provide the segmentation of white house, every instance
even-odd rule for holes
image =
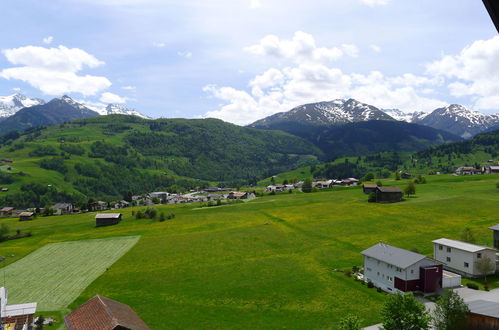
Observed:
[[[379,243],[361,252],[364,256],[364,280],[367,282],[372,282],[375,286],[392,293],[412,291],[420,291],[426,293],[431,293],[436,291],[442,287],[442,264],[436,261],[423,255],[382,243]]]
[[[4,287],[0,287],[0,322],[5,325],[8,324],[12,325],[11,329],[20,329],[28,326],[33,323],[34,317],[35,311],[36,313],[37,303],[28,303],[12,305],[8,305],[8,290]]]
[[[484,258],[489,258],[495,265],[496,255],[496,250],[492,248],[463,242],[444,238],[442,238],[432,241],[434,244],[434,259],[435,259],[443,263],[445,269],[452,271],[467,277],[479,277],[484,275],[479,272],[476,266],[477,261]],[[495,274],[495,269],[486,274]]]

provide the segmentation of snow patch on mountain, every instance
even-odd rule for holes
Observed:
[[[4,118],[9,117],[13,115],[22,108],[45,104],[45,101],[37,98],[29,98],[21,94],[15,94],[7,96],[0,96],[0,118]]]

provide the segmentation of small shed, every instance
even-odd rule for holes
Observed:
[[[0,189],[1,192],[5,192],[9,191],[9,188],[5,187],[4,187]]]
[[[95,216],[96,222],[96,227],[103,226],[114,225],[119,223],[122,219],[122,214],[120,213],[100,213]]]
[[[1,209],[0,210],[0,216],[11,216],[13,212],[14,208],[12,207],[5,207]]]
[[[379,187],[375,184],[363,184],[363,192],[366,194],[370,194],[376,191],[376,188]]]
[[[108,298],[96,295],[64,318],[65,323],[68,330],[110,330],[114,329],[119,330],[151,330],[130,306]]]
[[[398,202],[402,200],[403,193],[399,187],[377,187],[376,190],[376,202],[381,203],[387,203]]]
[[[482,300],[474,300],[468,302],[468,306],[470,311],[468,316],[468,329],[499,329],[499,303],[490,301]]]
[[[461,286],[461,279],[462,279],[461,275],[457,274],[444,270],[443,269],[442,280],[442,288],[456,288]]]
[[[34,213],[32,212],[21,212],[19,215],[20,221],[34,220],[33,219]]]

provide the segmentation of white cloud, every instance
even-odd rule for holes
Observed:
[[[53,36],[49,36],[45,38],[43,38],[43,43],[47,44],[51,44],[53,40]]]
[[[372,44],[369,46],[372,51],[376,53],[380,53],[381,51],[381,47],[375,44]]]
[[[120,88],[124,89],[122,90],[136,90],[136,86],[124,86]]]
[[[448,87],[452,95],[457,96],[472,96],[476,98],[475,108],[480,109],[499,109],[499,36],[486,40],[479,40],[466,47],[457,55],[444,55],[441,59],[428,64],[426,68],[428,73],[437,77],[446,78],[448,82]]]
[[[49,95],[59,95],[72,92],[79,93],[87,96],[94,95],[100,91],[109,87],[112,83],[105,77],[87,75],[81,76],[76,74],[85,67],[94,68],[104,64],[92,55],[78,48],[69,48],[62,46],[55,48],[49,48],[30,46],[4,50],[3,53],[9,62],[12,64],[21,66],[3,69],[0,73],[0,77],[7,79],[14,79],[23,81]]]
[[[358,50],[355,45],[345,44],[340,47],[333,47],[329,48],[316,46],[315,38],[311,35],[301,31],[296,31],[291,40],[282,40],[278,37],[274,35],[268,35],[261,39],[258,44],[244,48],[244,50],[255,55],[266,56],[291,60],[297,63],[310,62],[328,62],[337,60],[345,55],[356,57],[358,56]]]
[[[21,90],[21,88],[17,87],[11,89],[16,92],[20,92]]]
[[[392,0],[360,0],[362,3],[371,7],[385,5],[386,5]]]
[[[190,51],[179,51],[181,52],[177,52],[177,55],[188,59],[192,58],[192,54],[193,55]]]
[[[166,43],[162,42],[155,42],[154,41],[153,46],[158,48],[162,48],[166,47]]]
[[[260,8],[261,6],[261,1],[259,0],[251,0],[250,3],[250,8],[253,9]]]
[[[116,94],[108,92],[105,92],[104,94],[103,92],[99,100],[102,102],[109,103],[116,103],[121,104],[126,103],[127,99],[126,97],[122,97]]]

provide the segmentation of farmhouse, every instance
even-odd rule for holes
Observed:
[[[474,300],[468,302],[468,307],[470,311],[468,317],[468,329],[499,329],[499,303],[490,301],[482,300]]]
[[[32,220],[34,215],[34,213],[32,212],[23,212],[19,213],[19,220],[22,221]]]
[[[437,291],[442,285],[442,275],[443,271],[441,263],[423,255],[382,243],[379,243],[361,252],[364,256],[364,281],[371,282],[376,286],[388,292],[395,293],[399,292],[418,291],[426,293],[431,293]]]
[[[493,244],[494,248],[499,250],[499,224],[498,224],[494,226],[487,228],[493,230]]]
[[[107,209],[109,204],[103,201],[98,201],[90,204],[92,210],[95,211],[102,211]]]
[[[56,210],[55,215],[69,214],[73,212],[74,208],[73,204],[69,203],[57,203],[52,207]]]
[[[33,318],[37,307],[37,303],[28,303],[12,305],[8,305],[8,290],[4,287],[0,287],[0,320],[2,324],[6,323],[12,327],[9,329],[24,329],[23,325],[26,326],[26,330],[33,322]]]
[[[149,195],[151,199],[156,198],[162,203],[166,203],[168,195],[168,193],[166,192],[151,192]]]
[[[97,295],[86,302],[64,318],[65,323],[68,330],[128,330],[151,330],[136,313],[132,308],[126,305],[108,298]]]
[[[457,169],[456,172],[457,175],[477,175],[482,174],[482,171],[480,169],[476,169],[473,167],[462,166]]]
[[[122,219],[122,214],[120,213],[100,213],[95,216],[96,222],[96,227],[112,225],[118,224]]]
[[[402,196],[403,196],[401,189],[398,187],[381,187],[377,186],[375,191],[376,195],[376,202],[381,203],[385,203],[398,202],[402,200]]]
[[[333,181],[334,180],[328,180],[326,181],[318,181],[313,183],[313,186],[319,189],[329,188],[332,187]]]
[[[433,255],[435,259],[443,263],[445,269],[452,271],[467,277],[479,277],[485,274],[480,273],[476,265],[477,261],[483,258],[489,258],[495,265],[496,255],[496,249],[472,244],[454,240],[443,238],[432,241],[434,244],[434,251]],[[495,269],[486,274],[487,275],[495,273]]]
[[[0,210],[0,216],[11,216],[13,212],[14,208],[12,207],[5,207],[1,209]]]
[[[349,178],[341,180],[341,185],[348,186],[356,186],[359,182],[359,180],[355,178]]]
[[[499,166],[495,166],[485,165],[482,170],[484,174],[499,174]]]
[[[375,184],[363,184],[363,191],[365,194],[369,194],[375,192],[377,187],[379,187]]]
[[[9,191],[9,188],[5,187],[2,187],[0,190],[1,192],[5,192]]]
[[[117,209],[128,207],[130,203],[124,200],[120,200],[122,201],[119,201],[114,204],[114,208]]]
[[[13,163],[13,160],[8,158],[2,158],[1,160],[0,158],[0,162],[3,163]]]
[[[254,193],[242,192],[230,192],[227,198],[230,199],[250,199],[255,198],[255,194]]]

